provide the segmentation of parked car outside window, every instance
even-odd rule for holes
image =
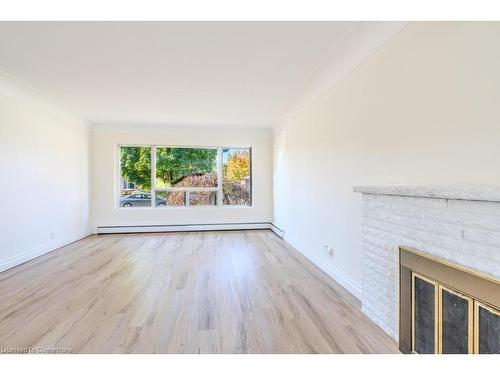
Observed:
[[[151,193],[134,193],[127,196],[120,197],[120,207],[151,207]],[[156,197],[156,206],[165,206],[167,200]]]

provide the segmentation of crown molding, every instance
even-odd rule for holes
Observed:
[[[284,117],[279,125],[281,127],[294,117],[320,99],[326,92],[330,90],[354,70],[362,63],[368,59],[379,50],[408,24],[408,22],[394,22],[358,22],[339,44],[337,44],[331,53],[317,71],[311,78],[300,93],[289,105]]]

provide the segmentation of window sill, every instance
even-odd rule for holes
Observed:
[[[207,205],[203,206],[170,206],[148,207],[116,207],[113,209],[122,211],[151,210],[170,210],[201,209],[205,210],[208,209],[235,209],[237,208],[242,209],[246,209],[253,208],[253,205],[247,206],[249,205],[245,205],[211,206]]]

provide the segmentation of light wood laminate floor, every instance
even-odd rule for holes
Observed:
[[[236,231],[185,233],[101,235],[89,237],[0,274],[0,347],[32,347],[71,348],[73,353],[397,353],[397,344],[360,312],[359,302],[355,298],[296,251],[269,231]]]

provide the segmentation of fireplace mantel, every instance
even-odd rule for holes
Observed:
[[[438,186],[403,185],[369,185],[365,186],[355,186],[354,191],[359,193],[381,195],[390,195],[414,197],[434,198],[481,201],[500,202],[500,187],[460,187]]]

